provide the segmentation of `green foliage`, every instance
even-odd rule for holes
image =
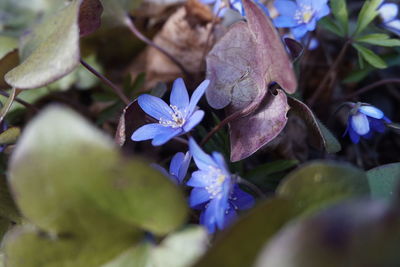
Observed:
[[[269,239],[281,229],[283,225],[296,216],[297,212],[291,202],[281,199],[271,199],[263,202],[256,207],[224,233],[219,239],[217,239],[214,245],[197,264],[193,265],[196,267],[218,267],[223,266],[236,267],[251,266],[254,262],[258,252]]]
[[[31,34],[24,38],[23,45],[20,52],[22,63],[17,67],[6,74],[5,78],[8,84],[20,89],[28,89],[41,87],[54,81],[69,73],[78,65],[80,56],[79,45],[79,34],[78,17],[81,0],[75,0],[68,6],[58,13],[51,17],[46,21],[37,26]]]
[[[380,69],[386,68],[387,66],[386,62],[379,56],[371,50],[359,44],[355,43],[352,44],[352,45],[358,52],[360,57],[367,61],[369,63],[373,66]]]
[[[332,0],[330,1],[332,12],[335,18],[339,23],[340,25],[341,35],[343,36],[347,35],[348,31],[348,13],[347,9],[346,0]]]
[[[378,13],[377,9],[382,2],[382,0],[366,0],[364,3],[362,8],[358,16],[358,18],[356,28],[354,34],[357,37],[374,19],[378,14]]]
[[[35,226],[45,231],[44,236],[30,227],[17,230],[8,236],[6,242],[6,252],[11,266],[25,266],[24,262],[32,262],[31,266],[43,266],[43,262],[54,261],[54,266],[93,266],[92,262],[105,262],[139,240],[143,233],[141,229],[152,231],[156,234],[165,234],[180,226],[186,218],[187,209],[183,195],[175,185],[157,171],[138,160],[130,160],[122,158],[111,140],[69,109],[58,107],[50,107],[28,125],[20,139],[10,161],[9,180],[17,204],[23,215]],[[73,257],[76,251],[80,251],[80,257]],[[107,247],[112,244],[113,249]],[[42,249],[45,253],[39,253]]]
[[[383,198],[389,200],[393,197],[398,189],[399,184],[400,180],[400,163],[393,163],[390,164],[379,166],[368,171],[367,174],[372,196],[379,198]]]
[[[126,251],[111,262],[104,265],[101,267],[182,267],[189,266],[203,254],[207,247],[208,241],[208,237],[204,228],[196,226],[197,227],[192,226],[179,232],[172,234],[167,237],[158,245],[154,245],[148,242],[144,242]]]
[[[293,200],[295,204],[300,210],[309,212],[332,204],[341,200],[358,196],[368,195],[370,191],[367,178],[364,172],[347,164],[342,164],[331,162],[316,161],[299,168],[288,175],[277,188],[277,195],[288,198]]]
[[[374,45],[391,47],[398,46],[400,46],[400,40],[398,39],[393,39],[388,36],[390,35],[379,33],[373,33],[375,34],[370,34],[358,37],[355,40],[358,42],[360,42]]]

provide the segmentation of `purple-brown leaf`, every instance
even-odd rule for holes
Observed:
[[[234,121],[230,123],[231,145],[231,160],[236,161],[249,156],[278,135],[286,124],[286,115],[288,108],[286,97],[281,90],[276,97],[268,93],[268,86],[273,82],[277,82],[287,93],[295,93],[297,83],[291,62],[280,37],[270,20],[263,11],[252,0],[242,0],[248,22],[242,21],[235,23],[213,48],[207,56],[207,77],[211,82],[206,94],[209,104],[214,108],[218,109],[227,107],[228,115],[238,112],[258,101],[264,101],[268,104],[261,105],[256,112],[245,117]]]
[[[250,115],[236,120],[230,124],[231,156],[231,161],[235,162],[247,157],[256,152],[258,149],[272,140],[282,131],[286,124],[287,120],[287,113],[289,109],[286,95],[282,90],[278,90],[278,94],[274,96],[269,93],[257,111]]]
[[[98,0],[84,0],[81,5],[80,7],[79,14],[79,20],[80,36],[83,37],[92,33],[100,27],[101,23],[101,15],[103,11],[103,7],[100,1]]]

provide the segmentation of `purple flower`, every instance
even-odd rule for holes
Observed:
[[[201,209],[200,222],[212,233],[217,229],[223,229],[233,221],[237,215],[237,210],[242,210],[251,208],[254,203],[254,198],[249,194],[241,190],[227,168],[223,157],[220,153],[214,152],[211,156],[207,154],[197,145],[195,141],[191,138],[189,144],[190,151],[199,170],[192,173],[192,175],[187,185],[193,187],[189,200],[191,208]]]
[[[152,145],[159,146],[164,144],[173,138],[188,132],[201,122],[205,112],[197,109],[197,104],[204,93],[209,84],[209,80],[206,80],[201,83],[193,93],[190,102],[187,90],[182,78],[178,78],[174,82],[170,98],[170,105],[166,104],[163,100],[157,97],[145,94],[138,97],[138,104],[147,114],[156,119],[159,123],[153,123],[142,126],[133,133],[131,137],[132,141],[140,141],[152,139]]]
[[[377,10],[382,20],[383,27],[394,33],[398,35],[400,35],[400,20],[397,18],[398,14],[398,5],[394,3],[386,3],[382,5],[381,5],[379,9]]]
[[[279,28],[290,28],[293,34],[296,39],[300,39],[309,31],[315,30],[317,21],[331,12],[327,4],[328,0],[298,0],[294,1],[288,0],[276,0],[274,4],[280,15],[274,20],[275,26]]]
[[[353,105],[353,107],[348,118],[348,123],[347,128],[344,134],[345,135],[348,133],[353,143],[358,143],[360,139],[360,136],[364,138],[370,138],[374,131],[379,132],[384,132],[385,128],[385,123],[391,123],[391,120],[387,118],[381,110],[373,106],[359,103]]]

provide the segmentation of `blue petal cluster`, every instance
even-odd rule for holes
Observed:
[[[299,40],[309,31],[315,30],[317,21],[331,12],[327,4],[328,0],[298,0],[294,1],[288,0],[276,0],[274,4],[280,15],[274,19],[274,23],[276,27],[281,28],[291,28],[292,33],[295,38]]]
[[[170,97],[170,105],[167,104],[160,98],[146,94],[139,96],[138,101],[139,106],[149,115],[158,121],[158,123],[153,123],[142,126],[133,133],[131,137],[132,141],[140,141],[152,139],[152,145],[159,146],[164,144],[173,138],[188,132],[201,122],[204,116],[204,111],[198,110],[197,105],[200,99],[203,95],[209,84],[209,80],[206,80],[201,83],[193,93],[190,101],[186,87],[182,79],[180,77],[174,81],[172,91]]]
[[[348,118],[348,123],[347,128],[344,134],[345,135],[348,133],[353,143],[357,143],[360,141],[360,137],[366,138],[370,138],[374,131],[379,132],[383,132],[385,129],[385,123],[391,123],[391,120],[387,118],[381,110],[373,106],[359,103],[353,105],[353,107]]]
[[[254,205],[254,198],[249,194],[241,190],[227,168],[225,161],[220,153],[214,152],[211,156],[205,153],[196,143],[193,139],[189,139],[189,145],[190,151],[199,170],[192,173],[192,175],[187,185],[193,187],[190,197],[190,207],[202,210],[200,218],[200,223],[204,225],[211,234],[217,229],[222,229],[231,223],[237,217],[237,210],[241,210],[248,209]]]
[[[184,153],[180,152],[177,152],[173,157],[171,161],[169,171],[169,175],[174,182],[178,184],[182,184],[184,179],[185,178],[190,164],[191,158],[191,154],[188,152]]]
[[[394,3],[386,3],[382,5],[381,5],[379,9],[378,10],[380,16],[382,20],[383,27],[389,30],[398,35],[400,35],[400,19],[398,19],[398,5]]]

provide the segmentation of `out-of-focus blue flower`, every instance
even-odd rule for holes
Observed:
[[[254,202],[253,196],[241,190],[227,168],[225,161],[220,153],[214,152],[211,156],[205,153],[196,143],[193,139],[189,139],[189,145],[190,151],[199,170],[192,173],[192,175],[187,185],[193,187],[189,200],[191,208],[201,209],[200,222],[212,233],[217,229],[222,229],[231,223],[237,217],[237,210],[241,210],[248,209],[253,206]]]
[[[380,16],[382,20],[383,27],[389,30],[398,35],[400,35],[400,21],[397,17],[398,15],[398,5],[394,3],[384,3],[386,4],[381,5],[379,9],[378,10]]]
[[[163,100],[157,97],[145,94],[138,97],[138,104],[146,113],[158,121],[158,123],[153,123],[142,126],[133,133],[131,137],[132,141],[140,141],[152,139],[152,145],[156,146],[163,145],[171,139],[175,137],[188,132],[198,124],[200,123],[204,116],[204,111],[197,109],[197,104],[204,93],[209,84],[209,80],[206,80],[201,83],[193,93],[190,101],[186,87],[182,79],[178,78],[174,82],[170,98],[170,105],[166,104]]]
[[[391,123],[391,120],[387,118],[381,110],[373,106],[359,103],[353,105],[353,107],[348,118],[348,123],[347,128],[344,134],[345,135],[348,133],[353,143],[358,143],[361,137],[366,138],[370,138],[374,131],[379,132],[384,132],[385,128],[385,123]]]
[[[276,0],[274,4],[280,15],[274,19],[274,23],[276,27],[281,28],[290,28],[293,34],[296,39],[300,39],[309,31],[315,30],[317,21],[331,12],[327,4],[328,0],[298,0],[294,1],[288,0]]]

